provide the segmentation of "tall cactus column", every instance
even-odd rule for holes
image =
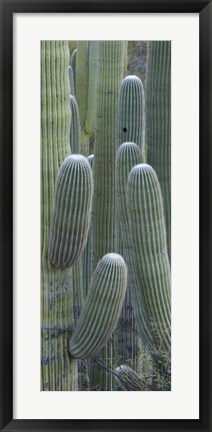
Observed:
[[[77,362],[70,358],[68,354],[68,342],[73,329],[71,269],[57,269],[52,266],[48,258],[48,246],[50,221],[53,205],[55,186],[59,168],[66,156],[70,153],[69,140],[70,123],[69,86],[68,67],[69,57],[68,42],[42,41],[41,46],[41,132],[42,142],[41,146],[42,162],[42,195],[41,202],[42,208],[41,231],[41,246],[42,250],[41,269],[41,352],[42,356],[41,375],[41,390],[77,390]]]
[[[99,68],[98,73],[97,96],[96,127],[96,131],[94,152],[95,156],[94,173],[94,192],[93,215],[93,268],[95,268],[99,260],[107,253],[115,250],[114,238],[115,200],[115,160],[117,133],[118,97],[120,84],[123,77],[124,68],[125,42],[121,41],[100,41],[98,48]],[[107,346],[104,353],[104,357],[112,357],[112,349]],[[104,383],[107,389],[108,383]]]
[[[156,170],[161,187],[163,197],[167,232],[167,240],[169,259],[171,256],[171,41],[156,41],[149,43],[148,48],[147,74],[146,91],[146,131],[147,153],[147,161]]]
[[[114,251],[114,223],[115,201],[115,161],[117,134],[117,122],[119,86],[123,76],[124,66],[125,42],[117,41],[101,41],[99,44],[99,73],[97,91],[97,109],[96,132],[95,146],[94,185],[94,203],[93,214],[94,222],[93,227],[94,267],[104,254],[108,252]]]

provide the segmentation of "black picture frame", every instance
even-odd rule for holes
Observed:
[[[211,297],[210,263],[212,242],[210,209],[212,203],[211,172],[212,168],[211,157],[211,108],[212,27],[212,1],[198,0],[175,1],[169,0],[105,1],[72,1],[68,0],[58,1],[51,0],[39,1],[0,0],[1,58],[0,70],[1,76],[1,95],[0,99],[1,113],[0,177],[0,267],[1,282],[0,289],[0,299],[1,317],[0,340],[1,344],[0,357],[0,431],[58,431],[69,430],[73,432],[79,430],[113,431],[117,430],[168,431],[212,431],[211,411],[211,334],[211,318],[212,314]],[[13,420],[13,126],[13,13],[24,13],[98,12],[122,12],[126,13],[145,12],[162,12],[199,13],[200,36],[200,152],[200,289],[200,420],[32,420]],[[188,369],[189,375],[189,363],[193,359],[185,359],[185,365]]]

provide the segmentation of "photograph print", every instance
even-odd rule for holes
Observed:
[[[171,391],[171,41],[72,41],[41,41],[41,282],[41,362],[40,367],[41,391]]]

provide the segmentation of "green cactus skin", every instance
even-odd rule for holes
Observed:
[[[93,228],[92,229],[93,222],[93,218],[91,214],[91,220],[87,243],[84,251],[82,257],[83,277],[83,285],[84,297],[85,299],[87,295],[90,282],[92,273],[92,269],[93,251],[92,232]],[[94,155],[92,154],[93,155],[89,155],[87,159],[93,171],[94,161]]]
[[[97,90],[98,68],[98,41],[89,41],[89,62],[88,85],[88,90],[87,111],[85,127],[86,133],[92,138],[94,134],[96,117],[96,110]]]
[[[114,250],[115,187],[115,148],[117,128],[118,99],[119,87],[123,76],[124,62],[125,42],[115,41],[99,41],[99,68],[97,92],[97,115],[96,134],[94,152],[95,156],[94,177],[94,203],[93,207],[94,227],[93,231],[94,253],[94,268],[97,263],[108,250]]]
[[[120,315],[125,295],[127,283],[127,268],[123,259],[119,254],[109,253],[102,258],[98,264],[92,276],[91,285],[81,315],[69,344],[69,351],[72,357],[82,359],[91,358],[95,356],[107,342],[114,330]]]
[[[99,59],[98,64],[97,101],[96,114],[96,126],[94,150],[95,157],[94,176],[93,232],[93,270],[100,259],[109,251],[115,251],[115,227],[114,223],[115,215],[115,159],[117,135],[118,96],[120,84],[123,78],[124,68],[125,42],[121,41],[99,41],[98,46],[98,55]],[[100,370],[104,382],[98,379],[101,387],[108,390],[110,386],[108,374],[104,371]],[[111,345],[105,347],[102,354],[102,358],[111,358]]]
[[[70,94],[72,95],[75,95],[75,86],[74,79],[73,70],[71,66],[70,65],[68,69],[69,75],[70,90]]]
[[[147,161],[156,171],[161,187],[164,205],[167,233],[167,242],[169,257],[171,260],[171,41],[157,41],[148,44],[147,76],[146,89],[146,131],[147,153]]]
[[[77,44],[76,70],[76,99],[78,104],[80,116],[80,123],[83,131],[86,119],[87,106],[88,90],[88,59],[89,61],[88,54],[88,41],[78,41]]]
[[[119,101],[118,126],[118,147],[125,142],[132,142],[136,143],[141,150],[144,155],[144,133],[145,129],[144,124],[144,94],[143,85],[139,77],[133,75],[129,75],[124,78],[121,84],[120,90]]]
[[[71,58],[70,65],[72,68],[73,71],[74,83],[76,89],[76,67],[77,51],[77,47],[72,53]]]
[[[51,211],[53,206],[55,185],[60,165],[64,159],[70,152],[69,143],[70,118],[68,68],[69,56],[68,43],[60,41],[42,41],[41,46],[41,169],[42,176],[41,199],[41,390],[47,391],[78,390],[77,362],[70,358],[68,354],[68,341],[73,330],[72,287],[71,270],[55,269],[48,260],[48,242]]]
[[[80,153],[80,123],[78,105],[76,100],[74,96],[71,95],[70,98],[71,118],[72,118],[71,122],[70,131],[70,144],[71,152],[75,153],[76,154]]]
[[[120,233],[122,237],[123,245],[123,255],[128,267],[128,278],[129,290],[131,294],[134,311],[138,327],[143,345],[151,347],[154,344],[148,326],[148,320],[144,305],[139,294],[141,289],[140,281],[138,279],[136,271],[136,266],[133,252],[134,246],[131,239],[130,232],[132,229],[128,215],[127,202],[127,189],[128,177],[133,167],[142,162],[143,158],[141,150],[135,143],[132,142],[122,143],[117,153],[116,160],[116,193],[118,214],[118,218],[120,225]],[[143,319],[140,319],[141,315]]]
[[[58,268],[68,268],[79,260],[86,245],[90,222],[93,188],[93,178],[91,168],[86,158],[81,155],[71,155],[65,159],[61,167],[59,174],[55,192],[55,199],[51,223],[49,239],[49,258],[51,263]]]
[[[143,321],[143,304],[146,311],[150,329],[156,348],[160,351],[170,352],[171,346],[171,318],[170,314],[171,304],[171,293],[170,266],[168,257],[166,235],[165,221],[161,191],[159,182],[156,174],[152,167],[146,164],[138,164],[131,171],[128,179],[127,198],[129,220],[131,228],[130,232],[137,275],[141,287],[136,299],[141,305],[137,310],[136,318],[139,326]]]
[[[117,382],[122,389],[122,390],[127,391],[141,391],[150,390],[149,386],[140,377],[134,370],[127,365],[121,365],[115,369],[115,375],[114,373]]]

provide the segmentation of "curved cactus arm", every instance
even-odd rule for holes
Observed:
[[[133,142],[137,144],[141,150],[144,156],[144,133],[145,129],[144,124],[144,91],[142,81],[138,77],[133,75],[129,75],[124,78],[121,84],[120,89],[118,110],[118,147],[125,142]]]
[[[74,264],[81,256],[86,244],[90,223],[92,201],[93,189],[93,178],[91,168],[86,158],[81,155],[71,155],[65,159],[60,170],[56,186],[54,206],[52,214],[49,239],[49,259],[54,266],[60,268],[67,268]]]
[[[129,174],[134,166],[142,162],[143,157],[141,149],[135,143],[129,142],[121,145],[117,153],[116,160],[116,194],[117,200],[118,218],[120,225],[120,232],[123,243],[123,255],[128,267],[128,278],[129,290],[132,296],[132,301],[133,305],[138,328],[142,341],[143,345],[151,347],[153,346],[153,342],[149,327],[148,319],[142,298],[142,286],[137,276],[136,265],[133,252],[134,245],[131,238],[130,233],[132,229],[128,215],[127,200],[127,187]]]
[[[167,232],[167,242],[169,257],[171,259],[171,41],[155,41],[148,43],[147,71],[146,92],[146,131],[147,153],[147,161],[156,170],[161,187],[163,198]]]
[[[70,103],[71,113],[72,119],[70,129],[70,148],[72,153],[79,154],[80,152],[80,123],[78,105],[76,100],[74,96],[72,94],[70,97]]]
[[[93,274],[88,294],[78,323],[69,344],[69,351],[72,357],[83,359],[93,357],[106,343],[115,329],[118,319],[120,315],[125,295],[127,283],[127,268],[123,259],[120,255],[113,253],[109,253],[102,258],[98,264]]]
[[[131,171],[128,179],[127,198],[129,220],[131,225],[130,235],[133,246],[133,251],[136,268],[137,276],[142,288],[139,294],[146,311],[152,336],[156,347],[159,351],[163,350],[169,353],[171,348],[171,317],[170,313],[171,303],[171,293],[170,266],[168,257],[167,246],[165,222],[162,197],[159,182],[156,174],[152,167],[146,164],[138,164]],[[143,316],[139,316],[139,321],[143,319]]]

